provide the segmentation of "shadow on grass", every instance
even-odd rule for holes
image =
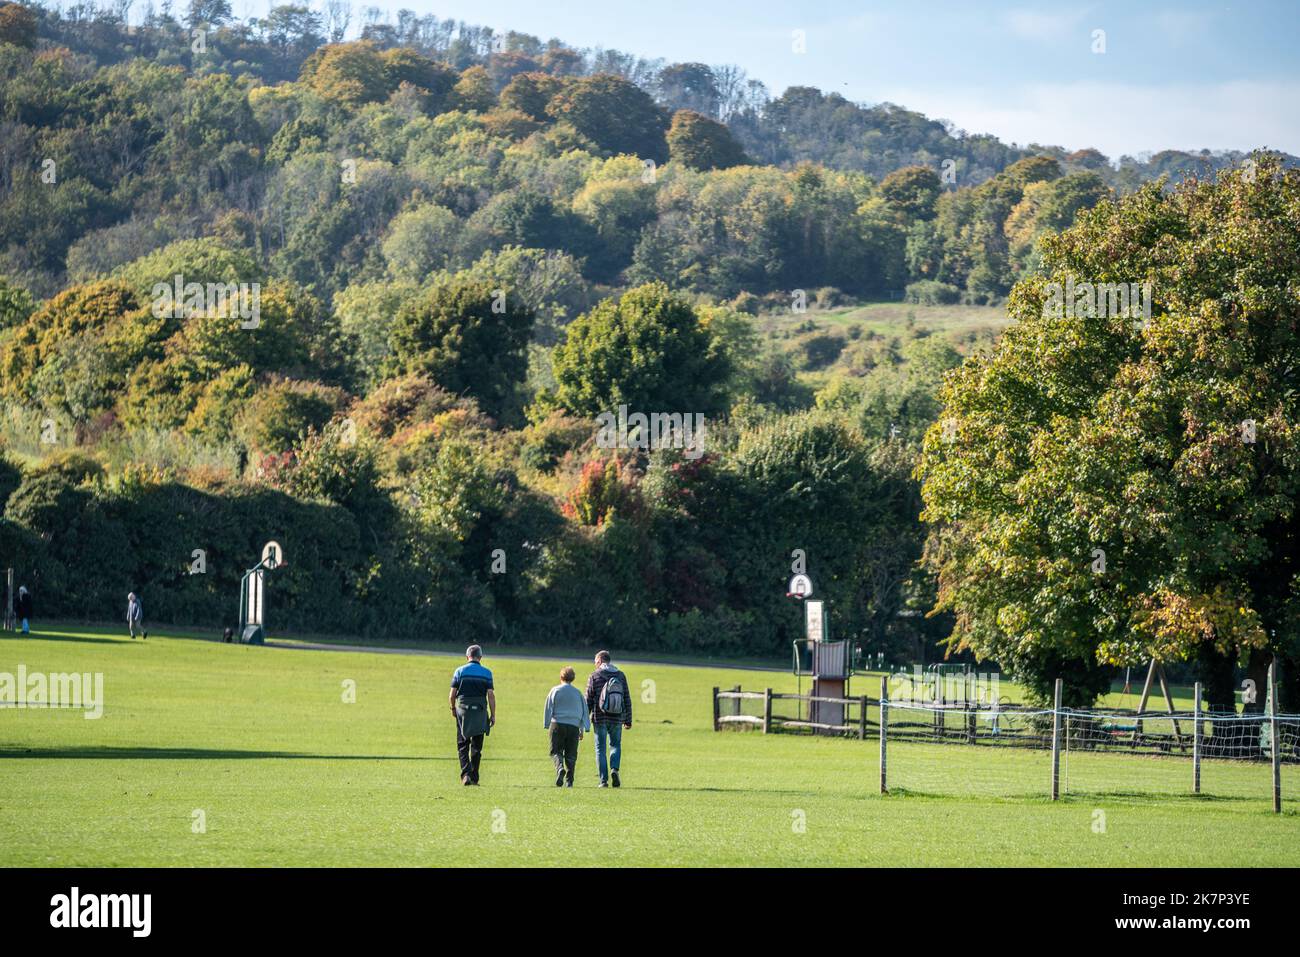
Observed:
[[[732,788],[702,786],[698,787],[673,787],[624,784],[619,790],[628,792],[671,793],[683,794],[690,793],[700,793],[760,795],[800,796],[807,797],[821,796],[818,792],[810,790],[784,789],[773,789],[739,786]],[[503,787],[533,790],[550,790],[555,791],[568,790],[554,787],[553,776],[549,782],[534,784],[510,784]],[[587,784],[577,784],[577,790],[617,790],[612,788],[598,788],[594,780]]]
[[[129,747],[91,746],[60,748],[28,748],[0,745],[0,759],[15,758],[59,759],[160,760],[294,759],[311,760],[400,761],[454,761],[454,757],[388,755],[328,754],[254,750],[150,747]]]
[[[1148,800],[1154,798],[1171,799],[1201,803],[1257,802],[1271,800],[1269,793],[1263,792],[1260,796],[1240,795],[1177,793],[1173,792],[1130,790],[1097,790],[1082,792],[1071,792],[1061,796],[1066,800],[1120,799],[1133,800]]]
[[[1053,802],[1048,793],[1030,792],[993,794],[981,793],[965,793],[950,791],[929,791],[891,786],[886,797],[905,797],[910,799],[967,800],[993,803],[1038,804],[1049,806],[1055,803],[1060,805],[1093,804],[1103,800],[1148,803],[1156,801],[1185,801],[1199,803],[1256,803],[1267,798],[1238,795],[1181,794],[1157,791],[1125,790],[1108,790],[1063,792],[1058,801]]]
[[[125,640],[129,640],[129,636],[123,635],[122,639],[110,637],[98,637],[87,635],[33,631],[30,635],[21,635],[14,633],[4,633],[1,637],[18,642],[34,639],[44,641],[110,644],[118,644]]]

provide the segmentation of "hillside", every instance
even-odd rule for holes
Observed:
[[[40,616],[104,620],[135,590],[159,623],[234,627],[240,577],[272,537],[291,555],[276,593],[283,628],[399,640],[448,633],[497,641],[596,645],[722,656],[786,654],[798,631],[783,589],[794,566],[806,561],[840,633],[888,660],[927,661],[945,654],[959,616],[935,614],[940,582],[921,561],[928,536],[917,469],[955,383],[973,381],[1007,329],[1038,335],[1035,289],[1077,261],[1102,278],[1114,263],[1062,259],[1078,237],[1112,229],[1098,248],[1128,250],[1126,281],[1181,274],[1182,264],[1146,261],[1166,223],[1198,211],[1189,232],[1221,223],[1196,205],[1220,201],[1259,212],[1258,231],[1276,230],[1292,184],[1286,158],[1255,153],[1255,165],[1211,179],[1131,187],[1150,173],[1188,168],[1174,153],[1115,168],[1097,153],[1007,146],[887,105],[863,106],[802,87],[775,98],[732,68],[664,63],[413,15],[351,24],[290,5],[244,23],[220,0],[126,25],[119,14],[0,5],[0,558],[33,593]],[[1032,415],[1058,416],[1064,387]],[[939,157],[958,158],[952,180]]]

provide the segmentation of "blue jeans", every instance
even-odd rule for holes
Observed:
[[[26,617],[21,620],[21,630],[23,634],[30,634],[29,621]]]
[[[618,771],[620,767],[622,725],[617,723],[610,724],[593,723],[596,757],[600,782],[607,782],[609,770]],[[608,764],[606,753],[606,739],[608,735]]]

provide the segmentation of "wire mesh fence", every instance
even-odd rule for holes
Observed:
[[[1045,709],[970,698],[947,701],[861,697],[837,699],[736,689],[715,692],[715,728],[741,725],[769,732],[823,733],[881,741],[882,787],[894,793],[1007,798],[1050,798],[1058,796],[1147,796],[1199,794],[1211,797],[1269,801],[1277,788],[1290,795],[1300,783],[1300,715],[1247,713],[1126,711],[1121,709]],[[836,715],[832,720],[817,722],[787,716],[793,706],[799,715]],[[1276,763],[1273,744],[1276,726]]]

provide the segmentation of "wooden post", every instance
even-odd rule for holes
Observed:
[[[1062,694],[1062,679],[1058,678],[1055,683],[1052,746],[1052,767],[1051,798],[1054,802],[1059,799],[1059,780]]]
[[[1202,699],[1202,686],[1199,681],[1194,684],[1193,771],[1193,793],[1199,795],[1201,791],[1201,743],[1202,725],[1201,721]]]
[[[880,779],[879,786],[881,794],[887,794],[887,735],[888,713],[888,676],[882,676],[880,694],[879,745],[879,767]]]
[[[1176,713],[1172,700],[1163,664],[1160,664],[1158,671],[1159,681],[1168,712],[1172,715]],[[1185,748],[1182,738],[1180,726],[1178,721],[1175,718],[1172,722],[1174,731],[1175,741],[1180,750]]]
[[[1141,715],[1146,709],[1156,672],[1156,663],[1154,658],[1150,663],[1137,711],[1139,715],[1136,721],[1133,740],[1136,745],[1142,735],[1142,722]]]
[[[1273,791],[1273,809],[1275,813],[1281,813],[1282,808],[1281,797],[1280,756],[1281,752],[1280,743],[1278,717],[1279,703],[1276,676],[1277,662],[1276,655],[1268,668],[1268,680],[1270,700],[1270,729]]]
[[[768,734],[771,728],[772,705],[772,688],[766,688],[764,698],[763,734]]]
[[[720,709],[719,688],[715,686],[712,690],[713,708],[713,724],[715,732],[720,730]]]
[[[867,725],[867,719],[868,699],[865,695],[860,697],[859,736],[859,740],[865,740]]]

